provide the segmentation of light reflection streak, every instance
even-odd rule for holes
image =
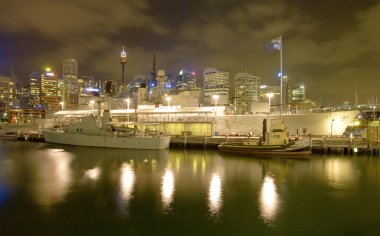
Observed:
[[[95,167],[91,169],[85,171],[84,176],[89,179],[92,180],[97,180],[99,177],[100,173],[100,169],[99,167]]]
[[[135,180],[135,174],[130,164],[126,163],[125,163],[121,166],[121,170],[120,183],[122,197],[125,203],[128,203],[132,196]]]
[[[69,153],[61,149],[49,149],[46,156],[41,156],[44,160],[40,162],[42,165],[38,167],[37,177],[37,181],[32,185],[34,190],[35,198],[38,204],[48,208],[52,205],[57,203],[63,201],[65,196],[72,181],[72,172],[70,167],[70,163],[72,159],[72,155]]]
[[[327,177],[328,178],[330,186],[337,190],[340,190],[351,189],[357,185],[357,177],[356,173],[351,164],[351,161],[347,160],[333,159],[326,161],[326,166],[325,164]],[[339,195],[342,196],[344,195]]]
[[[269,224],[275,220],[279,209],[279,198],[273,177],[267,176],[264,179],[264,180],[260,194],[260,214],[263,219],[265,223]]]
[[[174,177],[173,173],[170,169],[166,169],[165,173],[162,179],[162,183],[161,192],[163,206],[164,210],[168,210],[173,200],[173,196],[175,188]]]
[[[215,173],[212,176],[210,183],[208,198],[209,202],[209,209],[212,217],[217,218],[215,219],[219,218],[221,206],[222,206],[222,198],[221,200],[222,195],[221,176]]]

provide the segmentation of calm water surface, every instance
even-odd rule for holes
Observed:
[[[136,235],[348,235],[380,235],[380,158],[366,155],[354,156],[345,156],[337,154],[327,156],[315,155],[309,160],[252,159],[236,156],[224,156],[213,150],[186,150],[180,149],[157,151],[126,150],[65,146],[36,143],[5,141],[0,141],[0,235]]]

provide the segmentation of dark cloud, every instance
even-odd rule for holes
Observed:
[[[183,67],[197,70],[199,75],[205,67],[213,67],[230,71],[230,76],[234,77],[237,72],[247,72],[261,77],[264,83],[274,84],[278,82],[275,77],[279,69],[279,51],[268,50],[268,44],[274,37],[283,36],[284,70],[292,83],[306,82],[309,97],[337,104],[348,100],[353,101],[355,81],[358,81],[359,97],[378,95],[380,69],[377,65],[380,54],[380,29],[378,25],[380,14],[380,4],[373,0],[360,1],[348,0],[327,1],[279,0],[234,1],[200,0],[167,1],[153,0],[128,1],[116,0],[109,3],[99,0],[72,0],[60,1],[38,0],[31,1],[1,0],[0,17],[0,73],[7,74],[11,64],[16,65],[16,73],[22,80],[27,81],[28,73],[33,70],[39,70],[46,65],[54,66],[60,72],[62,60],[66,58],[77,58],[81,74],[93,74],[105,79],[120,79],[119,53],[122,45],[126,45],[128,53],[126,69],[128,81],[136,74],[149,73],[151,69],[153,52],[157,55],[157,67],[166,69],[173,75]]]

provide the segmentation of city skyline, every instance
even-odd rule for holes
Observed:
[[[110,6],[97,1],[88,6],[82,1],[68,1],[58,3],[41,0],[32,2],[5,1],[0,12],[0,74],[8,75],[13,64],[17,78],[26,83],[30,72],[50,66],[60,73],[63,59],[74,58],[78,60],[79,74],[90,74],[102,79],[121,80],[121,69],[119,57],[122,46],[126,45],[127,61],[125,66],[126,82],[130,82],[134,75],[151,72],[154,52],[156,54],[157,69],[164,69],[174,75],[184,68],[196,71],[200,78],[204,68],[210,67],[230,72],[232,79],[238,72],[245,72],[261,77],[264,84],[279,85],[276,75],[280,71],[279,52],[270,48],[270,41],[282,34],[284,54],[284,72],[292,83],[304,83],[308,88],[308,98],[315,100],[322,99],[322,103],[341,104],[345,101],[354,101],[355,84],[357,80],[359,98],[374,96],[379,96],[379,84],[377,76],[380,72],[376,65],[376,60],[380,55],[380,47],[378,43],[380,37],[377,22],[380,17],[380,3],[376,1],[321,1],[317,4],[303,1],[212,1],[159,1],[147,0],[134,3],[114,0]]]

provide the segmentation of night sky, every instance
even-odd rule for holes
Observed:
[[[283,60],[284,72],[293,84],[304,82],[307,89],[307,97],[314,100],[321,100],[323,105],[339,105],[346,101],[354,102],[355,83],[357,80],[359,100],[380,94],[380,1],[370,0],[260,0],[141,0],[137,1],[127,0],[65,0],[61,1],[41,0],[26,1],[22,0],[0,0],[0,73],[9,77],[11,65],[14,65],[16,76],[26,85],[30,71],[39,71],[48,65],[61,74],[63,59],[74,58],[79,62],[79,75],[93,75],[100,79],[108,79],[121,80],[121,67],[119,63],[119,57],[122,45],[126,46],[128,57],[126,68],[126,77],[129,82],[135,74],[149,74],[152,69],[152,59],[155,52],[157,59],[157,69],[164,69],[174,76],[183,68],[196,71],[200,76],[205,68],[210,67],[228,71],[233,78],[237,72],[246,72],[261,77],[263,84],[278,85],[279,81],[275,77],[280,68],[279,51],[271,49],[269,42],[280,35],[283,36]]]

